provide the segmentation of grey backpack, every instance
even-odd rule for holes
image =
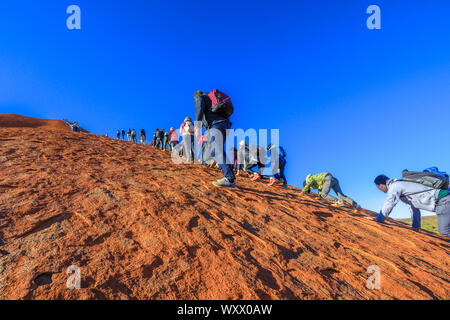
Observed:
[[[449,179],[444,176],[435,173],[429,172],[416,172],[405,170],[402,173],[402,181],[417,183],[429,187],[433,189],[438,189],[447,190],[449,187]]]

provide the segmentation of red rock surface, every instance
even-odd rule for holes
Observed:
[[[234,190],[215,189],[210,182],[220,176],[220,172],[196,165],[172,165],[168,153],[152,149],[148,146],[119,141],[87,133],[73,133],[60,122],[0,115],[0,299],[450,299],[449,242],[429,232],[415,233],[402,222],[390,220],[386,226],[371,221],[375,213],[363,210],[355,212],[349,208],[334,208],[327,203],[309,196],[301,196],[296,188],[270,188],[263,182],[253,183],[247,178],[238,178],[239,188]],[[373,290],[366,289],[367,267],[377,264],[381,270],[381,289]],[[71,264],[81,267],[81,290],[67,290],[67,270]]]

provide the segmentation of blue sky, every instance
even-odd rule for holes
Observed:
[[[13,113],[44,118],[76,120],[92,133],[113,135],[117,128],[145,128],[149,133],[157,127],[179,126],[184,117],[194,113],[193,94],[197,89],[210,90],[218,87],[232,97],[236,110],[232,120],[235,128],[280,128],[281,143],[288,152],[287,176],[290,183],[299,187],[307,173],[330,172],[339,178],[344,192],[368,209],[379,211],[385,197],[373,186],[373,178],[381,172],[397,178],[403,169],[419,170],[433,165],[450,172],[450,26],[448,22],[450,2],[445,0],[418,1],[414,0],[275,1],[271,0],[223,1],[136,0],[132,1],[79,0],[65,1],[42,0],[38,1],[4,0],[0,3],[0,113]],[[66,8],[72,4],[80,5],[83,29],[71,31],[66,28]],[[366,8],[373,4],[381,6],[382,30],[368,30]],[[397,218],[410,216],[405,206],[400,204],[391,216]]]

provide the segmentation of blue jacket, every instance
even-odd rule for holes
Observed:
[[[273,146],[270,151],[270,154],[272,163],[274,163],[277,161],[281,161],[279,160],[286,162],[285,155],[286,157],[286,154],[283,147],[279,146]]]

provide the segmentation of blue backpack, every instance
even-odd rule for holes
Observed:
[[[435,173],[439,175],[445,176],[448,173],[439,171],[438,167],[429,167],[431,168],[424,169],[423,172],[428,172]]]

